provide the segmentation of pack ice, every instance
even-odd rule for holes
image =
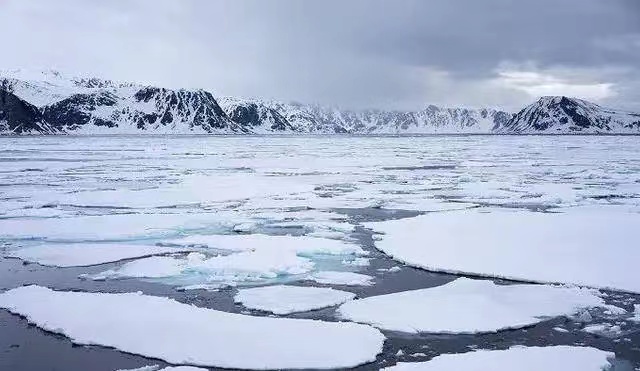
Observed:
[[[45,330],[65,335],[77,344],[108,346],[127,352],[160,359],[175,365],[187,365],[250,369],[307,368],[323,369],[351,367],[372,361],[382,350],[384,336],[377,330],[369,326],[346,322],[326,322],[311,320],[256,317],[218,311],[180,303],[172,299],[133,293],[114,294],[55,291],[45,287],[35,286],[24,286],[0,294],[0,307],[25,317],[30,322]]]
[[[565,212],[543,213],[524,211],[509,211],[494,209],[490,212],[474,210],[457,211],[419,216],[418,217],[365,224],[371,229],[382,234],[375,243],[376,247],[396,259],[413,266],[435,271],[472,274],[538,282],[569,283],[600,288],[608,288],[632,292],[640,292],[640,272],[635,265],[640,259],[640,249],[635,248],[640,238],[640,213],[626,212],[611,207],[589,208],[569,208]]]

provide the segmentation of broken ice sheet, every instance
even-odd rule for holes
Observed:
[[[148,256],[188,252],[193,250],[192,248],[126,244],[115,244],[77,243],[73,244],[53,243],[48,244],[22,248],[8,252],[5,256],[17,258],[25,261],[37,263],[41,265],[61,267],[84,266],[96,265],[135,258],[139,258]]]
[[[247,369],[312,368],[347,368],[373,361],[382,350],[384,336],[377,330],[369,326],[345,322],[325,322],[313,320],[255,317],[219,311],[180,303],[172,299],[133,293],[116,294],[57,291],[38,286],[25,286],[0,293],[0,307],[25,317],[30,322],[45,330],[65,335],[75,344],[98,345],[115,348],[121,351],[164,360],[175,365],[185,364],[189,365]]]
[[[606,308],[618,314],[624,313],[624,309],[606,305],[597,290],[532,284],[498,285],[488,280],[474,280],[466,278],[459,278],[451,282],[437,287],[399,292],[356,300],[341,305],[338,310],[339,315],[345,319],[368,324],[384,329],[403,332],[460,333],[494,332],[500,330],[525,327],[553,317],[562,316],[571,316],[583,309],[598,307]]]
[[[610,361],[615,357],[614,353],[603,351],[595,348],[571,346],[550,346],[548,347],[514,347],[504,350],[481,350],[457,354],[442,354],[426,362],[407,363],[403,362],[384,369],[388,371],[410,371],[414,370],[427,371],[459,371],[463,370],[484,371],[511,371],[515,370],[522,371],[558,370],[569,371],[600,371],[608,369],[612,366]]]
[[[430,270],[457,273],[465,273],[537,282],[568,283],[634,292],[640,292],[640,272],[635,266],[640,257],[640,250],[635,248],[636,241],[640,240],[639,214],[616,207],[583,208],[574,206],[561,212],[547,213],[498,209],[476,209],[428,214],[411,218],[364,224],[380,234],[376,239],[375,246],[395,259],[414,266]]]
[[[234,301],[248,308],[261,310],[271,312],[275,314],[283,315],[298,312],[303,312],[338,305],[354,298],[355,294],[349,292],[328,288],[311,287],[278,285],[252,288],[242,289],[235,295]]]

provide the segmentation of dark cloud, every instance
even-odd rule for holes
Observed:
[[[568,92],[605,103],[639,110],[640,64],[640,2],[633,0],[429,0],[349,0],[300,1],[296,0],[160,1],[92,1],[0,0],[0,30],[4,36],[4,51],[0,67],[50,67],[173,86],[205,87],[219,94],[261,97],[339,105],[346,107],[417,108],[429,104],[502,106],[514,109],[532,100],[537,92],[563,94]]]

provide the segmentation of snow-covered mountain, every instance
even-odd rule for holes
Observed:
[[[489,133],[493,130],[506,124],[512,115],[507,112],[491,109],[442,108],[432,105],[421,111],[344,110],[323,106],[255,100],[247,100],[226,97],[219,99],[220,105],[230,118],[259,132],[282,131],[313,133],[397,134],[402,133]]]
[[[582,100],[563,97],[545,97],[514,115],[508,112],[492,109],[444,108],[432,105],[418,111],[348,110],[306,104],[226,97],[217,99],[209,92],[202,90],[171,89],[95,78],[69,77],[55,71],[43,71],[31,72],[19,70],[15,71],[0,71],[0,133],[60,134],[65,133],[90,134],[147,133],[186,134],[190,133],[237,134],[307,133],[400,134],[496,133],[507,134],[536,133],[640,133],[640,115],[608,109]]]
[[[42,115],[42,119],[50,129],[47,133],[246,133],[246,129],[226,116],[211,93],[201,90],[168,89],[129,83],[122,83],[94,78],[76,78],[64,76],[58,72],[50,71],[35,73],[26,73],[22,71],[0,72],[0,88],[38,108]],[[16,124],[9,121],[5,124],[5,131],[12,132]],[[38,133],[45,132],[34,128],[29,132]]]
[[[560,96],[545,96],[514,115],[512,119],[495,132],[502,133],[512,133],[529,134],[533,133],[554,134],[604,134],[608,133],[627,134],[640,134],[640,114],[621,111],[603,107],[593,103],[579,99]]]

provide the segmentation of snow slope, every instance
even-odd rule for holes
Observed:
[[[579,134],[584,133],[588,134],[617,133],[640,134],[640,114],[627,112],[603,107],[593,103],[579,99],[560,96],[546,96],[541,98],[536,102],[526,107],[515,115],[502,127],[496,132],[505,133],[529,134],[533,133],[556,134]]]

